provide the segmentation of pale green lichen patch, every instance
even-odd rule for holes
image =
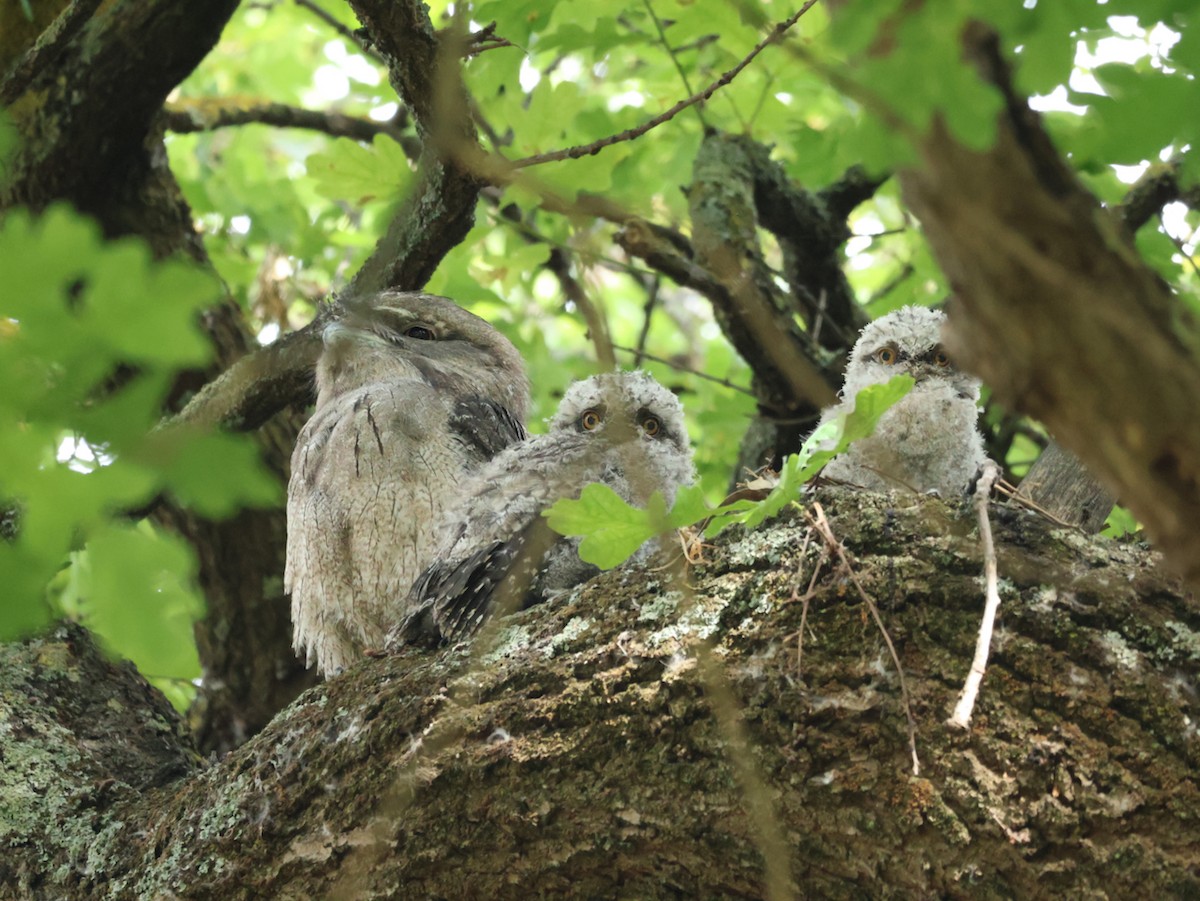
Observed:
[[[533,635],[529,627],[522,625],[512,625],[501,630],[497,637],[494,647],[482,657],[482,663],[488,665],[496,663],[530,648],[533,643]]]
[[[638,618],[638,622],[654,622],[674,613],[682,596],[677,592],[671,592],[654,598],[640,607]]]
[[[743,536],[729,543],[724,551],[731,565],[743,567],[762,567],[763,563],[778,564],[786,554],[792,553],[803,544],[802,530],[786,528],[773,528],[746,532]]]
[[[0,768],[0,846],[11,846],[25,842],[29,836],[40,832],[73,805],[71,793],[77,785],[76,774],[83,762],[75,747],[73,735],[57,723],[41,718],[19,722],[12,707],[0,703],[0,745],[3,749],[3,764]]]
[[[566,623],[559,632],[554,634],[541,650],[544,657],[552,657],[569,648],[574,641],[592,628],[592,622],[590,618],[575,616]]]
[[[696,595],[690,604],[683,603],[677,600],[676,606],[684,608],[682,613],[674,623],[647,636],[646,643],[651,648],[673,641],[687,643],[698,638],[703,639],[712,635],[719,626],[722,612],[729,602],[727,599]],[[670,591],[665,597],[679,594]]]
[[[1100,637],[1101,647],[1107,658],[1111,663],[1121,669],[1132,671],[1140,669],[1140,654],[1127,643],[1124,637],[1115,631],[1110,630],[1103,633]]]
[[[1196,663],[1200,662],[1200,634],[1190,629],[1182,622],[1172,620],[1164,622],[1164,626],[1171,634],[1170,647],[1165,649],[1166,655],[1178,662],[1186,662]]]
[[[170,897],[186,889],[191,868],[195,866],[197,874],[221,873],[227,865],[222,857],[213,850],[218,841],[241,837],[251,820],[248,806],[261,797],[251,773],[240,773],[233,779],[214,771],[198,777],[209,791],[209,801],[200,812],[172,825],[173,839],[165,856],[146,863],[137,887],[138,897]],[[192,857],[196,847],[205,847],[209,849],[204,858],[195,862]]]

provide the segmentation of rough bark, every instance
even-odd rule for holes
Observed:
[[[970,521],[932,498],[820,494],[834,531],[852,552],[858,577],[879,605],[904,664],[918,725],[921,776],[912,775],[896,674],[846,575],[827,562],[798,515],[718,541],[682,589],[657,572],[610,573],[555,603],[533,608],[507,621],[476,665],[453,649],[367,661],[303,695],[260,734],[216,764],[198,765],[167,710],[127,668],[106,666],[75,630],[12,646],[0,658],[0,785],[0,898],[578,897],[763,897],[765,872],[754,822],[773,817],[786,840],[796,896],[832,898],[1194,897],[1200,888],[1194,848],[1200,832],[1196,679],[1200,672],[1200,612],[1149,552],[1046,526],[1025,512],[1002,511],[996,527],[1004,590],[1003,623],[970,733],[943,726],[969,663],[982,602],[979,550]],[[713,701],[723,692],[703,677],[696,644],[707,639],[741,711],[752,751],[742,757],[768,786],[766,810],[748,808]],[[796,651],[804,604],[797,599],[818,567],[799,670]],[[109,749],[151,747],[114,761]]]
[[[416,290],[428,280],[445,254],[464,239],[474,222],[475,205],[485,181],[468,162],[481,155],[459,71],[459,52],[465,45],[451,29],[439,34],[434,30],[425,5],[417,0],[396,3],[389,0],[349,0],[349,5],[370,33],[373,43],[387,63],[392,84],[412,114],[425,147],[418,184],[348,288],[350,295],[369,295],[385,288]]]
[[[956,359],[981,376],[1004,405],[1037,418],[1134,513],[1171,565],[1197,587],[1200,581],[1200,389],[1200,329],[1185,305],[1175,300],[1163,280],[1140,259],[1119,214],[1104,209],[1081,185],[1052,145],[1036,114],[1012,91],[995,34],[981,27],[970,29],[965,41],[985,76],[1006,94],[995,146],[983,153],[967,149],[937,122],[920,147],[920,163],[901,177],[905,195],[920,219],[935,254],[960,300],[950,311],[948,342]]]
[[[1061,519],[1094,533],[1102,529],[1116,499],[1075,456],[1063,449],[1057,442],[1051,441],[1033,465],[1020,486],[1019,493]],[[1200,186],[1185,186],[1179,179],[1179,162],[1173,161],[1165,164],[1150,166],[1142,177],[1131,188],[1116,211],[1129,232],[1134,233],[1153,218],[1157,217],[1166,204],[1179,200],[1195,208],[1200,202]]]

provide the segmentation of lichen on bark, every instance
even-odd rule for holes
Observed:
[[[803,592],[823,552],[799,514],[789,514],[757,531],[723,535],[681,584],[662,571],[618,570],[502,624],[488,648],[413,652],[363,663],[303,695],[249,743],[203,769],[186,752],[170,784],[130,792],[126,776],[64,768],[57,796],[26,797],[22,823],[35,825],[0,858],[0,897],[73,897],[526,897],[530,892],[567,897],[762,897],[762,854],[697,655],[697,641],[707,641],[741,709],[752,765],[769,788],[769,805],[787,843],[797,893],[823,897],[1186,896],[1200,889],[1192,852],[1200,804],[1193,772],[1200,759],[1195,686],[1200,666],[1200,614],[1148,551],[1049,527],[1024,511],[996,510],[1003,597],[1001,624],[972,729],[964,734],[943,725],[966,671],[982,606],[980,554],[971,519],[936,499],[823,491],[817,495],[862,584],[879,606],[907,673],[923,773],[912,776],[897,675],[846,574],[826,557],[808,605],[802,669],[796,665]],[[58,693],[55,764],[83,751],[69,698],[80,692],[111,696],[113,679],[148,690],[125,669],[112,668]],[[61,633],[6,653],[5,680],[24,667],[89,652],[77,633]],[[5,761],[43,752],[28,734],[8,732],[0,746]],[[6,691],[5,723],[23,721],[20,694]],[[129,726],[130,739],[162,730]]]

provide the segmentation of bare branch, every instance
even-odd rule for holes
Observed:
[[[670,58],[673,66],[680,77],[683,87],[690,96],[695,94],[687,75],[679,61],[674,50],[669,45],[662,23],[654,9],[651,0],[643,0],[643,4],[655,27],[659,42]],[[699,105],[695,105],[694,108],[698,119],[702,127],[708,127]]]
[[[184,101],[170,105],[164,110],[168,130],[177,133],[192,133],[250,124],[261,124],[281,128],[298,128],[316,131],[336,137],[346,137],[369,143],[376,135],[386,135],[397,141],[410,159],[418,158],[422,148],[415,138],[401,130],[405,116],[385,122],[349,116],[335,111],[317,111],[276,103],[268,103],[240,106],[234,103],[222,105],[212,100]]]
[[[236,6],[236,0],[219,0],[199,5],[181,0],[127,3],[104,15],[88,16],[97,4],[89,0],[72,5],[60,19],[62,31],[48,36],[44,52],[35,47],[24,63],[30,66],[25,75],[9,79],[0,91],[0,103],[7,105],[32,91],[46,92],[38,104],[44,115],[54,117],[57,136],[53,146],[54,159],[39,159],[36,164],[44,172],[68,172],[72,181],[94,183],[110,180],[117,161],[145,140],[150,124],[170,91],[182,80],[217,41],[220,31]],[[19,173],[29,162],[24,144],[14,160],[15,181],[23,181]],[[96,140],[100,131],[111,139]],[[137,41],[129,41],[129,34],[137,34]]]
[[[987,666],[995,620],[1000,604],[996,555],[988,513],[988,503],[992,488],[1001,474],[999,466],[993,461],[988,460],[984,462],[983,472],[977,484],[974,499],[979,527],[980,542],[983,548],[986,595],[985,611],[981,623],[972,664],[959,699],[947,724],[964,730],[968,728],[980,685]]]
[[[588,334],[596,351],[597,361],[604,370],[613,370],[616,366],[614,350],[608,325],[602,311],[590,298],[579,281],[572,272],[567,252],[556,246],[551,252],[547,265],[548,269],[556,276],[566,296],[581,312],[587,325]]]
[[[360,35],[346,26],[311,0],[294,0],[297,6],[305,9],[321,20],[346,40],[359,48],[364,55],[381,64],[385,62],[381,55],[365,43]]]
[[[757,57],[766,46],[776,42],[815,4],[817,0],[809,0],[790,18],[776,25],[768,35],[758,43],[746,57],[703,90],[681,101],[663,113],[636,127],[588,144],[524,158],[512,162],[513,168],[521,168],[544,163],[593,155],[606,147],[634,139],[669,121],[684,110],[711,97],[716,91],[728,84]]]
[[[1163,207],[1172,202],[1181,202],[1193,209],[1200,209],[1200,185],[1185,186],[1179,182],[1180,160],[1174,159],[1167,163],[1151,164],[1139,180],[1131,186],[1120,204],[1115,209],[1128,229],[1134,233],[1154,217]]]
[[[826,206],[831,217],[835,220],[845,220],[854,209],[875,195],[879,188],[892,176],[888,173],[876,176],[869,175],[861,166],[853,166],[845,172],[838,181],[818,192],[817,196]]]
[[[919,146],[920,163],[902,175],[903,194],[920,219],[935,255],[956,291],[946,335],[949,352],[983,378],[1003,404],[1038,419],[1065,448],[1073,452],[1138,517],[1171,566],[1194,586],[1200,585],[1200,536],[1193,526],[1200,518],[1200,418],[1195,414],[1200,381],[1195,348],[1200,345],[1200,327],[1133,247],[1127,227],[1082,186],[1052,144],[1036,113],[1013,91],[995,34],[977,25],[964,35],[969,51],[1006,97],[995,145],[984,153],[964,148],[938,121]]]
[[[687,373],[708,381],[713,382],[729,389],[753,397],[757,396],[752,390],[723,378],[685,367],[674,361],[647,353],[641,348],[631,348],[613,344],[614,350],[635,355],[635,366],[640,365],[640,360],[644,359],[666,365],[677,371]]]
[[[372,253],[347,288],[346,295],[368,295],[386,288],[416,290],[423,286],[447,252],[461,242],[474,223],[474,210],[483,182],[462,159],[482,155],[474,131],[459,68],[463,43],[451,32],[435,33],[421,0],[349,0],[389,65],[390,80],[413,115],[426,148],[416,184]]]
[[[55,59],[66,49],[99,6],[102,0],[73,0],[13,67],[0,83],[0,106],[9,105],[22,94],[39,71],[53,64]]]
[[[254,430],[286,406],[309,403],[313,395],[313,370],[322,348],[321,331],[332,316],[333,307],[327,304],[312,322],[301,330],[284,335],[274,342],[238,359],[217,378],[206,384],[164,428],[180,425],[227,428],[237,431]]]

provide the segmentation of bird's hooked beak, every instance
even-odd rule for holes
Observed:
[[[335,342],[338,338],[346,333],[348,329],[344,323],[340,321],[334,321],[326,325],[322,331],[322,337],[323,343],[327,346]]]
[[[361,343],[373,344],[382,347],[388,346],[388,342],[368,328],[359,327],[351,320],[336,320],[326,325],[322,332],[322,339],[326,349],[342,341],[351,340]]]
[[[932,378],[946,374],[946,370],[924,363],[916,363],[911,366],[909,374],[913,377],[915,383],[914,387]]]

